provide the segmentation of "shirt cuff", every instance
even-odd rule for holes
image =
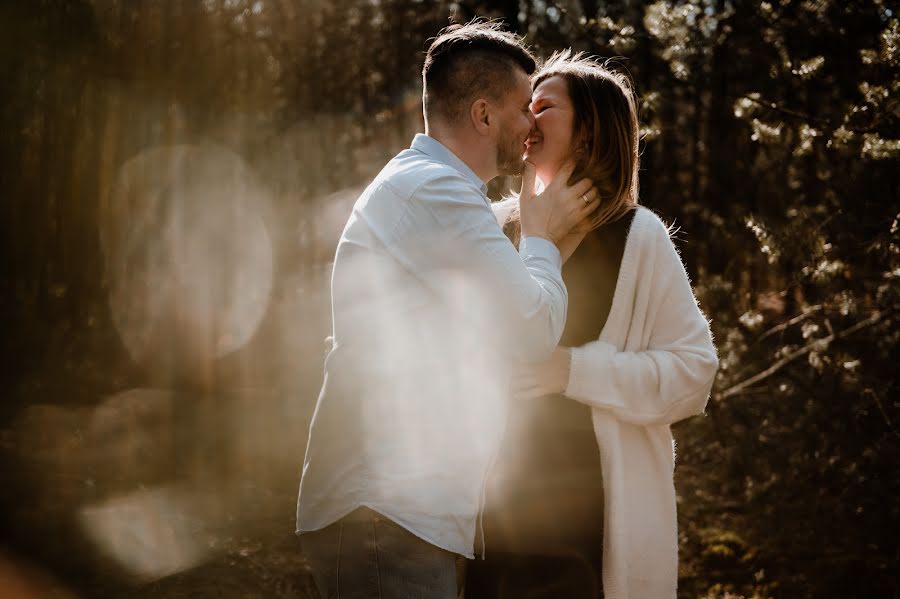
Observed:
[[[562,265],[562,260],[559,250],[555,244],[548,240],[541,237],[531,236],[521,238],[519,246],[519,252],[523,257],[530,256],[542,257],[551,261],[557,268],[561,269]]]

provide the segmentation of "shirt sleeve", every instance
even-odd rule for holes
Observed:
[[[637,425],[670,424],[704,411],[718,365],[718,360],[707,320],[698,307],[686,271],[667,233],[661,229],[654,235],[656,266],[651,269],[654,277],[652,294],[655,313],[650,321],[649,341],[645,351],[619,351],[615,345],[601,341],[594,341],[572,350],[570,374],[566,395],[594,407],[610,410],[619,419]],[[637,277],[650,276],[650,272],[638,272]]]
[[[428,179],[412,195],[394,236],[401,246],[401,254],[409,269],[446,296],[447,281],[465,280],[466,298],[458,307],[468,315],[469,322],[490,323],[484,334],[505,350],[512,350],[512,357],[524,360],[540,360],[547,357],[559,341],[565,324],[568,297],[561,275],[561,256],[552,241],[530,236],[522,240],[518,252],[503,233],[487,200],[481,191],[462,176],[442,175]]]

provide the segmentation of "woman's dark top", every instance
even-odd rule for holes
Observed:
[[[599,581],[603,536],[603,493],[600,455],[588,406],[560,395],[529,400],[513,400],[507,431],[499,457],[491,474],[493,498],[489,496],[484,526],[488,557],[502,553],[540,557],[544,560],[562,555],[579,556],[594,569],[595,583]],[[628,232],[635,213],[631,211],[619,219],[589,233],[563,267],[562,274],[568,290],[567,322],[559,345],[577,347],[598,339],[610,312]],[[531,566],[530,576],[538,575]],[[559,570],[558,564],[550,570]]]

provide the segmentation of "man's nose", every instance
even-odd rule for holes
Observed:
[[[530,125],[531,131],[532,133],[534,130],[536,125],[536,121],[534,113],[530,110],[528,110],[528,117]]]

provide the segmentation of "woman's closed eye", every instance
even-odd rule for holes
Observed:
[[[532,109],[533,114],[539,114],[551,107],[548,105],[541,105]]]

